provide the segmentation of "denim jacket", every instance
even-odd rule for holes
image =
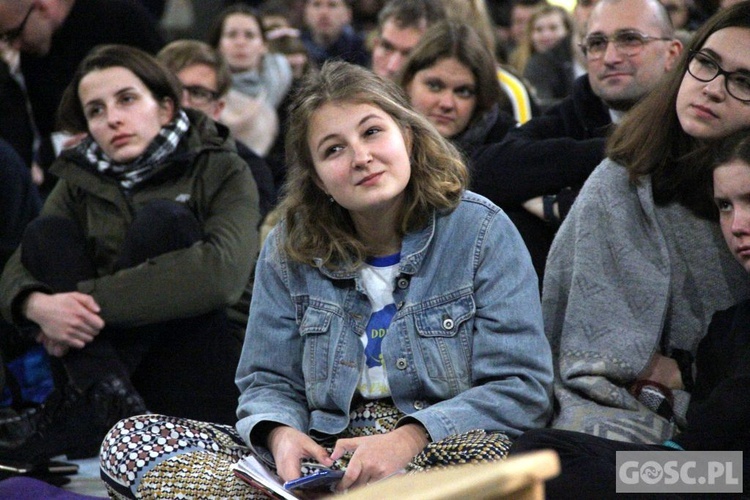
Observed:
[[[537,279],[522,239],[503,211],[479,195],[467,191],[458,207],[450,213],[434,213],[424,229],[404,235],[401,251],[400,271],[394,292],[396,314],[381,344],[384,364],[394,403],[406,416],[399,424],[415,418],[426,428],[433,440],[474,429],[501,431],[514,438],[527,429],[546,425],[549,416],[552,375],[551,353],[543,329]],[[270,234],[258,261],[248,327],[236,380],[240,390],[237,431],[256,452],[267,457],[262,436],[250,435],[255,425],[263,421],[287,425],[318,438],[336,435],[348,426],[350,409],[364,358],[361,337],[372,310],[355,271],[332,270],[291,261],[283,251],[284,222]]]

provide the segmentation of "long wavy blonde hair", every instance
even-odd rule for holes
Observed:
[[[357,268],[367,255],[367,250],[357,235],[349,212],[336,203],[330,203],[328,197],[316,183],[317,177],[308,140],[309,124],[314,113],[324,105],[331,102],[366,103],[378,107],[390,115],[404,134],[408,133],[411,138],[411,177],[405,189],[406,200],[397,223],[397,230],[401,235],[424,227],[434,210],[452,210],[457,206],[468,181],[468,171],[458,151],[440,135],[430,122],[412,108],[400,87],[362,67],[334,60],[325,64],[319,73],[307,77],[297,93],[290,109],[286,146],[288,174],[280,209],[286,221],[286,238],[284,249],[293,260],[316,266],[322,265],[332,269]]]

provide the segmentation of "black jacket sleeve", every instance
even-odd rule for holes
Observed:
[[[276,205],[277,195],[272,172],[269,166],[263,158],[259,156],[244,144],[239,141],[235,141],[238,154],[247,164],[251,171],[257,186],[259,195],[260,220],[261,224],[267,213]]]
[[[750,451],[750,360],[750,300],[727,310],[715,314],[705,338],[701,341],[696,358],[696,382],[687,414],[687,429],[673,440],[688,450],[735,450]]]
[[[580,188],[593,170],[604,158],[605,138],[608,127],[611,122],[608,111],[590,89],[587,76],[577,79],[573,95],[554,106],[546,113],[509,132],[503,141],[487,146],[475,155],[473,165],[472,189],[504,208],[518,205],[529,199],[546,194],[556,194],[567,187]]]
[[[0,138],[0,215],[0,267],[0,271],[20,243],[24,227],[39,214],[41,207],[41,202],[35,186],[33,185],[29,171],[16,151],[5,141]]]

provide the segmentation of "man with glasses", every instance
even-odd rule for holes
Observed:
[[[617,111],[626,111],[651,89],[674,64],[683,46],[675,38],[668,15],[660,3],[640,2],[625,10],[618,6],[628,2],[604,2],[592,12],[586,35],[580,44],[587,61],[589,79],[593,91],[611,108]]]
[[[504,209],[517,226],[526,243],[538,274],[542,279],[547,254],[558,225],[567,213],[578,191],[593,170],[604,158],[605,137],[609,129],[639,100],[658,84],[675,65],[683,45],[674,38],[669,16],[658,0],[601,0],[591,12],[585,34],[580,44],[585,55],[588,73],[575,80],[572,94],[542,115],[509,132],[501,143],[489,146],[475,156],[472,189],[489,198]]]
[[[112,43],[132,45],[153,54],[163,46],[163,40],[151,15],[139,2],[124,0],[0,0],[0,38],[21,52],[20,66],[33,116],[41,141],[40,149],[36,158],[42,167],[50,165],[55,155],[50,135],[55,131],[55,117],[62,94],[79,63],[93,46]],[[42,191],[48,191],[52,186],[48,181]]]
[[[157,54],[157,58],[176,75],[183,85],[183,95],[181,103],[183,107],[201,111],[214,120],[220,123],[222,113],[226,105],[226,97],[231,87],[231,73],[223,57],[208,44],[195,40],[177,40],[167,45]],[[237,151],[250,168],[257,185],[259,194],[259,206],[262,220],[276,202],[276,196],[272,173],[264,160],[243,143],[236,140]]]
[[[12,44],[22,35],[24,31],[29,18],[36,6],[32,3],[27,10],[25,15],[17,26],[3,31],[0,35],[0,41],[8,44]]]
[[[34,9],[33,5],[19,14],[21,20],[8,30],[2,30],[0,36],[0,137],[9,143],[21,157],[26,169],[31,171],[34,182],[38,184],[41,180],[43,174],[38,165],[34,164],[35,134],[34,128],[28,108],[23,82],[19,78],[19,63],[17,49],[14,48],[14,43],[25,30],[30,16]],[[0,25],[11,26],[11,24],[0,19]]]

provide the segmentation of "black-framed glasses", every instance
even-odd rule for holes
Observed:
[[[0,41],[4,42],[9,44],[13,42],[21,36],[24,30],[30,16],[32,12],[35,8],[35,4],[33,2],[27,13],[21,22],[17,27],[10,29],[0,34]]]
[[[582,50],[587,57],[592,60],[601,58],[606,51],[607,47],[610,42],[614,44],[616,50],[621,54],[629,57],[634,56],[641,52],[646,44],[655,41],[671,41],[672,38],[647,35],[634,30],[624,30],[615,32],[611,37],[603,34],[593,34],[586,37],[579,45]]]
[[[219,98],[219,93],[199,85],[192,85],[190,86],[183,86],[183,90],[187,92],[191,102],[200,105],[207,104]]]
[[[694,78],[705,83],[710,82],[722,74],[725,78],[724,82],[727,93],[734,98],[744,103],[750,103],[750,70],[736,71],[725,71],[714,58],[705,52],[697,51],[690,51],[690,57],[687,69],[688,73]]]

